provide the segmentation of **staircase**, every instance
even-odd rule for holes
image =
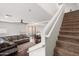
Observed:
[[[74,11],[67,13],[65,13],[64,18],[60,32],[58,37],[58,41],[56,42],[56,46],[54,50],[54,56],[79,56],[79,10],[75,11]]]

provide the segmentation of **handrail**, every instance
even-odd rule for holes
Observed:
[[[51,34],[56,23],[57,23],[59,17],[62,10],[63,8],[63,4],[55,15],[52,20],[49,21],[49,23],[47,24],[47,26],[44,31],[46,31],[51,24],[52,23],[54,22],[53,26],[52,26],[51,30],[49,31],[48,34],[45,35],[46,38],[50,37]],[[56,18],[57,20],[55,20]],[[55,21],[55,22],[54,22]]]
[[[53,31],[54,27],[59,19],[58,18],[60,17],[61,11],[62,11],[63,5],[62,6],[60,6],[59,10],[57,12],[55,15],[48,23],[44,30],[43,30],[42,35],[43,37],[42,37],[42,40],[45,40],[45,38],[49,38],[52,33],[52,31]],[[46,42],[43,41],[40,43],[30,48],[28,52],[32,52],[44,47],[47,47],[45,45]],[[45,33],[49,29],[49,31],[48,34]],[[50,30],[49,27],[53,27]],[[51,25],[51,26],[50,26]],[[52,25],[53,25],[53,26]],[[53,50],[52,50],[53,51]]]

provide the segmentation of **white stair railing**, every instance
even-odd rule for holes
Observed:
[[[61,5],[61,6],[54,16],[53,17],[48,23],[43,32],[44,37],[45,41],[46,46],[45,44],[46,48],[46,55],[48,56],[52,56],[54,53],[54,49],[56,45],[56,41],[57,41],[60,28],[61,25],[63,20],[64,12],[64,5]]]
[[[64,5],[61,5],[61,6],[54,16],[53,17],[48,23],[41,34],[42,37],[41,42],[42,43],[37,44],[34,46],[28,49],[30,50],[28,51],[30,54],[30,56],[34,56],[30,53],[36,53],[35,56],[37,54],[38,56],[38,53],[37,53],[33,51],[37,51],[40,52],[40,54],[39,55],[46,56],[44,55],[48,56],[52,56],[53,55],[55,46],[57,39],[59,33],[60,27],[61,26],[64,14]],[[38,50],[42,48],[44,48],[44,51],[43,49],[42,53],[45,53],[42,55],[41,52],[41,51]]]

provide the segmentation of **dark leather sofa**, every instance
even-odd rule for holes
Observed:
[[[0,56],[9,56],[15,54],[17,51],[17,45],[13,43],[9,44],[11,43],[3,42],[5,43],[1,43],[0,46]]]
[[[0,37],[1,38],[6,41],[2,43],[0,43],[0,56],[13,55],[14,53],[14,56],[17,51],[17,46],[24,43],[29,42],[29,36],[28,38],[25,34],[23,35],[18,35],[10,36]]]
[[[1,37],[7,41],[16,43],[18,45],[28,42],[29,42],[29,37],[26,35],[13,35],[15,36],[11,36]]]

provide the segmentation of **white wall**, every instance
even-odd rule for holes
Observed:
[[[56,3],[38,3],[38,5],[51,15],[53,16],[56,12],[58,9],[58,7]]]
[[[72,11],[78,10],[77,5],[76,3],[65,3],[65,12],[70,12],[70,8]]]
[[[2,34],[2,32],[0,32],[0,36],[10,35],[14,35],[21,34],[21,33],[28,34],[28,29],[29,31],[27,24],[15,23],[5,22],[1,22],[0,20],[0,27],[1,31],[6,32]],[[43,24],[40,25],[40,24],[36,26],[37,30],[37,32],[42,32],[45,26],[45,24],[41,25]],[[3,30],[2,31],[2,29],[3,29]]]
[[[77,7],[78,11],[79,9],[79,3],[76,3]]]
[[[0,29],[5,29],[6,33],[5,33],[2,35],[0,33],[0,36],[10,35],[16,35],[22,33],[26,33],[26,25],[25,24],[15,23],[10,23],[4,22],[0,22]]]

